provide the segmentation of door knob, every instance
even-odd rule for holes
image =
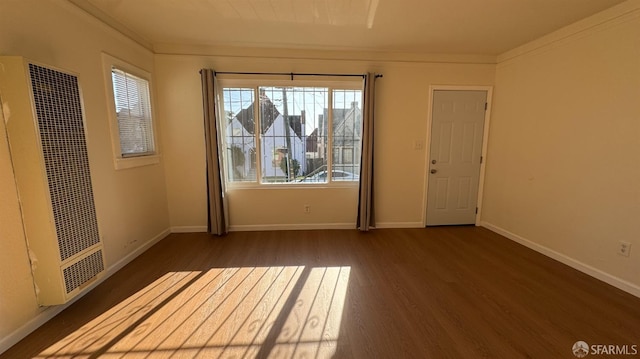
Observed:
[[[430,173],[433,174],[437,173],[437,170],[436,169],[432,169],[431,168]]]

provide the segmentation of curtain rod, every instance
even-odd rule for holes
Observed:
[[[292,73],[278,72],[241,72],[219,71],[214,71],[214,75],[220,74],[224,75],[225,74],[252,75],[285,75],[290,76],[292,81],[294,76],[316,76],[339,77],[361,77],[363,78],[367,75],[363,74],[341,74],[319,73],[296,73],[290,72]],[[384,76],[381,74],[375,74],[375,78],[380,78]]]

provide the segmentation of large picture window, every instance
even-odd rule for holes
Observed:
[[[344,182],[359,181],[362,117],[362,82],[350,82],[326,84],[289,82],[283,85],[271,83],[252,83],[246,87],[247,81],[241,83],[220,80],[223,101],[220,121],[225,151],[224,158],[228,183],[293,184]]]

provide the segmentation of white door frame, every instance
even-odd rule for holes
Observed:
[[[492,96],[493,86],[475,86],[453,85],[429,85],[429,94],[427,128],[426,136],[427,140],[425,155],[424,185],[423,207],[422,205],[423,215],[423,220],[422,227],[426,227],[427,219],[427,204],[429,175],[428,174],[431,144],[431,133],[433,109],[433,95],[435,91],[442,90],[473,91],[487,91],[487,109],[485,113],[483,130],[482,149],[482,156],[483,160],[480,166],[479,182],[477,204],[478,210],[475,217],[475,226],[480,225],[485,174],[485,166],[487,162],[487,155],[486,157],[490,124],[490,115],[492,104]]]

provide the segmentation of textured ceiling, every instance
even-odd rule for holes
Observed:
[[[622,2],[622,0],[69,0],[124,32],[132,34],[150,45],[191,45],[354,50],[441,54],[497,55],[593,14]]]

